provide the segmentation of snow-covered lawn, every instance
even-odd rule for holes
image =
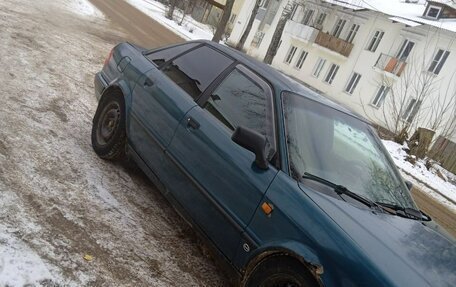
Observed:
[[[176,9],[174,13],[174,20],[171,20],[165,17],[166,7],[162,4],[156,1],[150,0],[127,0],[129,3],[144,13],[169,29],[173,32],[177,34],[187,40],[193,40],[202,39],[211,40],[213,36],[213,33],[210,26],[198,22],[188,15],[186,15],[182,25],[179,25],[180,19],[182,18],[182,14],[180,10]]]
[[[455,211],[456,211],[456,191],[456,187],[453,182],[456,182],[456,176],[442,168],[436,165],[430,170],[426,169],[424,160],[418,160],[414,165],[406,160],[407,154],[404,149],[408,147],[400,145],[392,141],[384,141],[383,143],[391,155],[395,163],[403,173],[404,177],[420,187],[424,191]],[[446,180],[437,175],[439,169],[440,172]]]

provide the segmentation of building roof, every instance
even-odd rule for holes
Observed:
[[[443,4],[453,8],[454,9],[456,9],[456,1],[454,0],[431,0],[428,2],[434,2]]]
[[[433,20],[424,18],[423,15],[426,9],[427,1],[423,0],[409,0],[407,3],[406,0],[322,0],[322,1],[332,5],[337,5],[346,9],[348,8],[354,10],[354,11],[366,9],[383,13],[392,16],[392,20],[403,23],[408,26],[428,25],[447,30],[452,32],[456,32],[456,19],[447,19]],[[432,0],[432,2],[438,2],[452,7],[456,6],[456,0]]]

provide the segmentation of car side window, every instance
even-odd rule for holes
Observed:
[[[153,62],[158,66],[160,66],[179,55],[186,51],[199,45],[199,43],[189,43],[185,44],[174,46],[167,48],[161,49],[157,51],[149,52],[151,53],[146,54],[146,58],[147,58]]]
[[[235,61],[206,46],[202,46],[183,55],[177,58],[163,68],[163,72],[173,81],[189,94],[195,101],[207,87],[229,66]]]
[[[203,107],[229,129],[233,131],[239,126],[250,128],[262,134],[267,137],[271,145],[275,146],[274,127],[274,116],[272,104],[272,95],[269,86],[262,80],[242,66],[239,66],[230,73],[212,93],[206,102]]]

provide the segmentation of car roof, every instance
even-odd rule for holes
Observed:
[[[226,54],[242,64],[246,66],[267,80],[279,87],[283,91],[288,91],[296,93],[302,96],[330,107],[339,111],[357,118],[365,122],[370,123],[365,118],[330,99],[312,90],[300,83],[296,80],[284,74],[270,66],[264,63],[259,61],[248,55],[230,47],[207,40],[197,40],[189,42],[203,43],[206,45],[211,46],[220,51]]]

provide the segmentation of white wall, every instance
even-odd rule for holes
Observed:
[[[278,69],[294,77],[319,90],[329,97],[378,124],[385,126],[384,117],[392,112],[388,109],[393,92],[389,93],[384,103],[384,107],[379,109],[370,104],[384,78],[385,73],[373,68],[381,53],[395,56],[405,38],[413,40],[416,44],[407,60],[407,66],[401,77],[389,77],[396,95],[400,94],[405,82],[410,81],[411,72],[422,69],[425,74],[435,52],[439,49],[449,50],[450,54],[439,75],[435,77],[435,91],[424,101],[420,110],[421,118],[417,118],[417,126],[425,126],[428,122],[424,116],[429,113],[431,109],[436,107],[436,103],[443,102],[442,95],[448,86],[454,92],[456,80],[452,77],[456,70],[456,45],[454,41],[456,34],[426,25],[412,28],[400,23],[394,23],[385,15],[374,11],[353,12],[349,10],[341,9],[337,10],[336,6],[330,7],[324,7],[315,3],[317,9],[326,11],[328,14],[322,30],[331,32],[336,21],[341,17],[348,21],[340,37],[345,38],[353,22],[359,24],[360,28],[353,42],[354,46],[352,52],[348,58],[313,43],[308,43],[287,33],[283,34],[281,45],[272,65]],[[250,42],[258,27],[260,21],[256,21],[245,47],[249,54],[261,60],[265,55],[281,13],[286,1],[284,0],[271,26],[263,30],[266,34],[259,48],[250,47]],[[376,51],[371,53],[366,48],[376,30],[384,31],[385,33]],[[349,94],[344,91],[348,81],[353,72],[361,74],[361,79],[353,94]],[[339,70],[331,86],[323,81],[332,63],[339,65]],[[326,64],[318,79],[312,75],[315,65],[320,57],[326,59]],[[298,70],[295,65],[302,50],[309,52],[302,69]],[[291,64],[283,62],[292,44],[298,48]],[[295,14],[295,19],[302,19],[302,10]],[[447,116],[454,117],[454,113]],[[456,140],[455,134],[452,140]]]

